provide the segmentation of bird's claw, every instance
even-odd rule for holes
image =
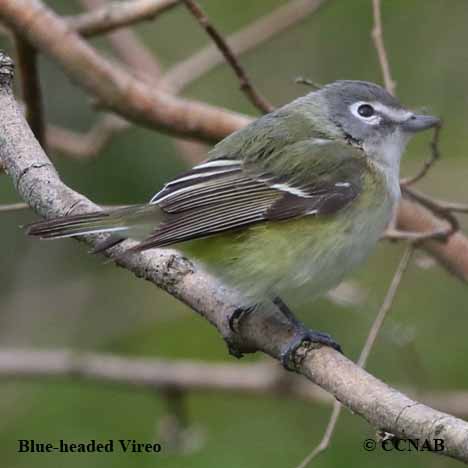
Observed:
[[[329,334],[322,332],[308,329],[301,325],[301,326],[297,328],[293,337],[289,342],[281,354],[281,364],[288,370],[296,371],[298,357],[296,353],[305,343],[316,344],[330,347],[341,353],[342,353],[342,348]]]
[[[244,318],[255,310],[257,306],[255,305],[245,306],[236,308],[228,318],[229,329],[234,333],[239,333],[240,325],[241,322]]]
[[[236,308],[228,318],[229,330],[234,334],[238,334],[241,327],[242,320],[256,309],[257,305],[250,305]],[[224,337],[230,354],[239,359],[243,357],[244,353],[235,342],[235,340],[229,337]]]

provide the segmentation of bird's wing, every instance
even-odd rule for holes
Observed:
[[[302,165],[291,164],[286,176],[273,164],[267,167],[257,163],[249,164],[248,160],[221,158],[213,159],[200,164],[169,183],[153,197],[150,203],[159,205],[165,214],[165,220],[150,236],[138,246],[137,250],[166,246],[175,243],[200,238],[266,221],[278,221],[305,216],[319,216],[333,213],[341,209],[357,197],[361,189],[360,177],[356,177],[357,168],[353,166],[353,158],[340,158],[336,161],[322,148],[323,159],[315,157],[315,172],[307,173]]]

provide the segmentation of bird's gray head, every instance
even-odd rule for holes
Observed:
[[[441,121],[435,117],[427,115],[418,115],[403,107],[398,100],[381,87],[372,83],[361,81],[337,81],[323,87],[315,93],[322,98],[328,114],[328,120],[332,122],[343,137],[364,147],[368,152],[383,154],[392,147],[400,147],[401,154],[407,141],[412,134],[439,125]]]

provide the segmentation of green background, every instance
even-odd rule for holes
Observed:
[[[293,467],[319,442],[331,410],[324,406],[267,396],[248,397],[217,393],[185,395],[184,401],[191,447],[183,453],[168,449],[157,455],[92,454],[16,454],[17,439],[87,441],[125,438],[161,442],[168,409],[166,400],[156,392],[70,381],[0,381],[0,460],[4,467],[128,467],[132,466],[197,467]],[[26,212],[1,214],[0,323],[0,346],[44,349],[63,348],[119,353],[126,355],[232,362],[220,337],[209,324],[162,291],[124,271],[86,254],[87,247],[66,239],[51,243],[27,239],[17,226],[34,220],[36,215]],[[384,0],[382,8],[385,38],[399,97],[406,104],[442,116],[445,123],[441,147],[444,158],[419,186],[437,197],[467,202],[468,161],[466,134],[468,119],[466,85],[468,78],[468,3],[464,0]],[[416,256],[368,363],[370,372],[397,388],[411,388],[415,391],[462,390],[468,387],[467,288],[436,265],[425,269],[424,255]],[[338,79],[382,80],[371,38],[372,19],[371,0],[330,0],[320,11],[242,57],[242,61],[259,90],[278,106],[308,91],[293,81],[300,74],[322,83]],[[65,182],[100,204],[123,204],[146,201],[168,179],[187,167],[170,136],[135,127],[120,135],[95,159],[79,163],[56,153],[51,156]],[[382,243],[367,264],[352,277],[365,297],[361,302],[342,307],[325,298],[304,306],[297,312],[308,325],[330,332],[343,346],[349,358],[356,359],[402,252],[402,245]],[[331,447],[315,464],[321,467],[355,466],[454,467],[458,462],[428,454],[365,452],[361,446],[365,438],[374,436],[374,430],[360,418],[344,411]],[[134,29],[167,69],[210,41],[182,6]],[[85,131],[97,117],[85,95],[49,60],[41,56],[40,63],[47,121],[73,129]],[[190,86],[184,95],[243,112],[257,114],[240,91],[231,70],[224,63]],[[283,3],[278,0],[206,0],[201,3],[221,32],[233,32]],[[403,164],[403,175],[412,175],[427,156],[430,135],[420,135],[410,146]],[[8,178],[0,175],[0,203],[19,201]],[[80,12],[79,5],[67,0],[47,1],[58,13]],[[108,43],[102,38],[92,43],[110,55]],[[258,355],[245,358],[245,363],[269,358]],[[11,52],[11,45],[3,38],[0,45]]]

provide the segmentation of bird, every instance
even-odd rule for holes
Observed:
[[[209,151],[204,161],[170,181],[147,203],[122,208],[61,217],[29,224],[26,230],[29,235],[49,239],[111,232],[111,237],[96,247],[95,252],[102,252],[130,237],[139,241],[127,250],[126,255],[155,248],[174,248],[240,293],[244,305],[235,312],[250,313],[260,304],[271,301],[293,322],[297,330],[284,355],[284,364],[292,352],[304,339],[341,350],[340,346],[329,334],[308,329],[297,319],[283,300],[283,294],[300,291],[310,300],[336,286],[369,256],[392,219],[401,195],[399,181],[400,161],[408,141],[414,134],[440,125],[440,118],[411,111],[379,85],[365,81],[339,80],[315,90],[261,117],[222,140]]]

